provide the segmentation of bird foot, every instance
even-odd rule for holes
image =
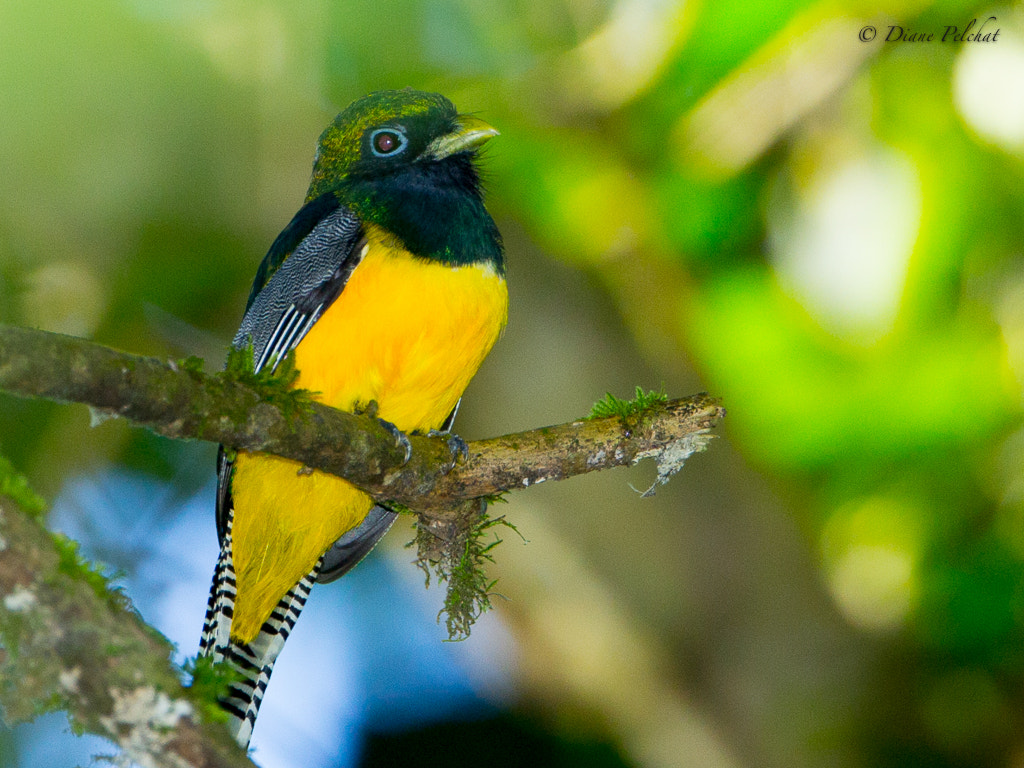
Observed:
[[[445,437],[448,448],[451,455],[451,463],[444,471],[445,474],[449,473],[456,465],[460,454],[464,462],[469,459],[469,450],[467,442],[460,436],[449,431],[440,431],[432,429],[428,433],[428,437]]]
[[[412,454],[412,447],[410,442],[408,436],[392,423],[378,417],[377,421],[395,440],[397,446],[404,448],[404,454],[403,465],[409,462]]]

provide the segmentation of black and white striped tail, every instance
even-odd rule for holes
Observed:
[[[229,716],[229,729],[236,740],[244,749],[248,746],[262,700],[276,660],[297,620],[319,573],[322,561],[284,596],[261,628],[256,638],[249,644],[235,643],[229,637],[236,593],[236,583],[232,560],[230,516],[214,575],[200,646],[200,656],[209,656],[216,662],[226,662],[241,675],[241,679],[231,684],[227,696],[219,702]]]

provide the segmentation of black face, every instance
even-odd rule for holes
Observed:
[[[350,172],[353,176],[370,176],[390,174],[415,162],[430,162],[431,158],[422,155],[432,141],[456,129],[454,109],[452,115],[429,112],[425,114],[397,118],[368,128],[363,132],[360,143],[361,149],[359,158],[353,165]]]

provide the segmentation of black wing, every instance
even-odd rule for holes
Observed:
[[[333,544],[324,555],[320,571],[317,577],[318,583],[326,583],[336,580],[345,574],[361,561],[374,547],[382,536],[389,531],[399,514],[381,505],[375,505],[360,525],[346,533]]]
[[[358,218],[348,209],[339,205],[333,195],[328,194],[305,205],[274,244],[261,266],[256,279],[266,282],[250,299],[246,313],[232,344],[238,349],[252,342],[255,371],[259,372],[268,363],[275,367],[302,339],[325,309],[337,298],[362,256],[363,246],[362,229]],[[291,252],[282,259],[278,251],[291,245],[302,230],[306,233],[295,243]]]
[[[333,194],[326,194],[304,205],[277,237],[259,266],[246,305],[246,312],[250,308],[256,297],[288,256],[294,252],[304,238],[320,223],[323,218],[339,208],[339,202]]]

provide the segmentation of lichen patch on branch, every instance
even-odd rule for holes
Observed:
[[[68,670],[62,670],[58,676],[58,683],[61,690],[67,695],[75,695],[80,694],[79,685],[82,675],[82,671],[81,667],[76,666]]]
[[[682,468],[686,460],[693,454],[704,450],[715,436],[704,430],[704,431],[686,435],[662,448],[645,451],[638,453],[634,460],[634,464],[645,458],[653,458],[657,464],[657,477],[650,487],[639,495],[645,498],[653,496],[658,486],[666,484],[672,476]]]
[[[18,585],[12,592],[3,598],[3,604],[5,609],[12,613],[25,613],[32,609],[37,603],[36,595],[30,590],[22,585]]]
[[[167,743],[174,738],[174,729],[182,718],[191,718],[193,711],[191,704],[185,700],[173,699],[165,693],[148,686],[142,686],[130,691],[112,690],[113,708],[111,714],[100,718],[100,722],[123,751],[122,755],[114,761],[128,767],[133,761],[144,768],[160,768],[176,762],[184,767],[188,764],[182,759],[166,751]]]

